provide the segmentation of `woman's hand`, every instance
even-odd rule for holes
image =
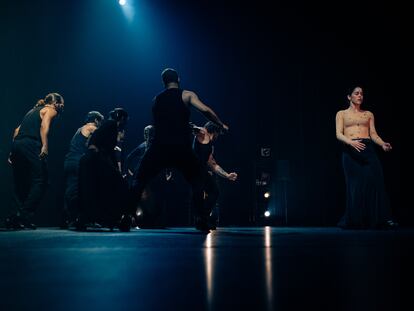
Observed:
[[[46,158],[48,155],[48,147],[46,146],[42,146],[41,151],[39,155],[39,158],[42,159]]]
[[[362,140],[352,140],[349,145],[351,146],[359,152],[364,150],[366,146],[365,144],[360,141]]]
[[[384,142],[385,143],[381,145],[383,146],[381,146],[384,151],[387,152],[392,150],[392,147],[390,143]]]

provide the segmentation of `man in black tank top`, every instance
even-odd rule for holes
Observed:
[[[231,181],[235,181],[237,178],[237,173],[234,172],[228,173],[217,163],[213,155],[214,153],[214,142],[222,132],[221,129],[211,122],[207,122],[203,127],[193,127],[195,134],[193,146],[194,151],[202,163],[204,176],[204,192],[205,206],[209,213],[209,224],[211,228],[215,230],[218,219],[218,214],[215,210],[219,194],[218,186],[216,180],[215,175],[225,178]]]
[[[21,123],[15,130],[13,137],[13,143],[9,161],[12,166],[14,179],[15,198],[18,205],[18,209],[16,213],[6,219],[6,227],[13,229],[35,229],[36,227],[31,223],[31,219],[39,205],[46,191],[48,179],[47,172],[46,160],[48,153],[48,136],[50,127],[52,121],[64,107],[64,101],[62,96],[57,93],[50,93],[43,99],[39,100],[37,104],[26,114]]]
[[[209,230],[208,221],[208,211],[204,209],[203,200],[203,175],[202,166],[192,149],[192,132],[189,124],[190,118],[190,106],[201,112],[205,117],[219,126],[219,127],[227,130],[228,128],[218,117],[213,110],[201,102],[197,95],[193,92],[181,89],[179,86],[179,78],[177,72],[173,69],[167,68],[161,74],[165,89],[154,98],[152,111],[155,130],[154,140],[142,159],[139,167],[132,187],[134,208],[139,204],[144,188],[152,178],[156,176],[165,168],[175,168],[182,172],[187,181],[192,185],[193,203],[196,215],[196,228],[203,231]],[[124,221],[126,226],[131,220],[125,216]],[[136,211],[134,210],[130,213],[135,216]]]
[[[78,212],[78,180],[79,162],[81,158],[87,150],[87,146],[88,140],[92,134],[100,125],[104,119],[104,117],[99,111],[89,111],[85,119],[84,125],[79,128],[71,139],[69,150],[65,157],[64,167],[65,185],[64,205],[63,216],[63,221],[61,225],[61,229],[68,228],[69,224],[76,219]]]

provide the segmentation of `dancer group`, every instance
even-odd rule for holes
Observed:
[[[99,111],[92,111],[87,114],[84,124],[76,132],[71,141],[69,151],[65,158],[65,176],[66,184],[63,226],[72,224],[80,231],[96,224],[113,229],[118,228],[122,231],[129,231],[137,216],[137,209],[143,196],[143,192],[150,181],[166,169],[174,169],[180,171],[191,186],[196,229],[203,231],[215,230],[216,222],[211,218],[212,210],[217,200],[217,189],[212,190],[211,181],[207,181],[208,170],[233,181],[237,179],[237,173],[226,173],[216,162],[212,163],[212,147],[201,156],[198,147],[194,149],[194,142],[211,147],[218,134],[226,131],[230,128],[223,123],[214,111],[202,102],[194,92],[180,88],[180,80],[176,70],[167,67],[161,74],[164,90],[154,97],[152,110],[153,118],[153,133],[139,161],[139,165],[131,166],[124,173],[119,160],[120,143],[129,117],[127,111],[122,108],[116,108],[110,112],[107,120]],[[13,145],[9,160],[13,169],[16,199],[19,209],[5,220],[6,227],[16,229],[35,228],[32,219],[46,190],[47,174],[48,135],[52,120],[64,109],[64,99],[59,93],[51,93],[41,100],[25,116],[13,135]],[[191,107],[202,113],[210,123],[204,128],[195,127],[190,121]],[[200,140],[200,135],[206,137]]]
[[[181,88],[179,76],[176,70],[167,67],[161,74],[164,90],[154,97],[152,109],[153,123],[144,129],[145,142],[136,148],[127,158],[122,168],[120,156],[122,141],[129,116],[124,108],[116,108],[110,112],[107,120],[99,111],[90,111],[72,139],[64,162],[65,180],[65,198],[62,227],[74,226],[77,230],[86,230],[90,227],[98,226],[127,231],[137,223],[138,210],[147,188],[152,180],[158,176],[167,180],[171,175],[171,169],[180,171],[191,186],[192,204],[195,217],[194,221],[196,229],[207,232],[216,229],[216,219],[211,215],[218,198],[218,188],[214,176],[219,176],[234,182],[238,177],[235,172],[226,172],[214,159],[214,141],[229,128],[210,107],[204,104],[195,93]],[[363,89],[357,85],[346,94],[350,105],[347,109],[338,111],[336,115],[336,136],[343,146],[342,160],[346,184],[346,212],[338,224],[341,228],[392,228],[396,226],[391,217],[390,205],[386,194],[382,169],[375,148],[375,144],[387,152],[392,149],[391,144],[382,140],[375,129],[374,113],[362,109]],[[18,207],[15,213],[6,218],[5,225],[11,229],[35,229],[32,219],[47,188],[47,176],[48,134],[53,119],[64,109],[64,99],[59,93],[50,93],[27,113],[15,131],[9,161],[13,170],[15,196]],[[209,122],[200,127],[192,125],[190,118],[192,108],[202,113]]]

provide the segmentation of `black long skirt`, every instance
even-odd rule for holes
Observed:
[[[384,180],[382,167],[375,150],[375,144],[369,139],[361,139],[366,146],[364,150],[359,152],[350,146],[346,146],[343,153],[342,160],[346,184],[346,210],[344,215],[338,224],[339,227],[346,228],[355,228],[359,229],[370,228],[379,228],[384,227],[391,218],[389,200],[385,190]]]

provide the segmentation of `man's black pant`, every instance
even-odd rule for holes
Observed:
[[[204,205],[203,193],[204,181],[204,176],[201,164],[199,160],[193,151],[190,145],[160,145],[154,142],[145,153],[138,169],[132,188],[132,193],[133,209],[137,206],[141,200],[141,196],[147,184],[164,169],[169,168],[175,168],[181,172],[192,188],[192,197],[193,205],[197,217],[203,221],[207,221],[209,212]],[[132,209],[131,214],[136,213]]]
[[[64,206],[64,220],[72,221],[76,219],[79,213],[79,200],[78,187],[79,163],[79,159],[74,159],[72,160],[66,160],[64,164],[65,185]]]
[[[129,196],[127,184],[120,174],[112,160],[111,157],[101,152],[97,152],[93,150],[88,150],[86,154],[81,158],[79,165],[79,204],[81,219],[84,223],[97,222],[105,226],[114,227],[120,219],[122,214],[126,212],[128,208],[128,204]]]
[[[217,184],[216,177],[213,173],[206,171],[204,180],[205,180],[204,190],[205,194],[205,207],[208,211],[211,216],[210,218],[212,222],[216,222],[217,220],[217,215],[212,215],[214,209],[216,205],[219,195],[219,190]]]
[[[23,138],[13,141],[11,158],[14,180],[15,197],[19,207],[18,212],[18,216],[25,219],[33,215],[37,209],[47,189],[48,177],[46,159],[40,159],[39,156],[41,149],[41,143],[36,140],[28,138]]]

